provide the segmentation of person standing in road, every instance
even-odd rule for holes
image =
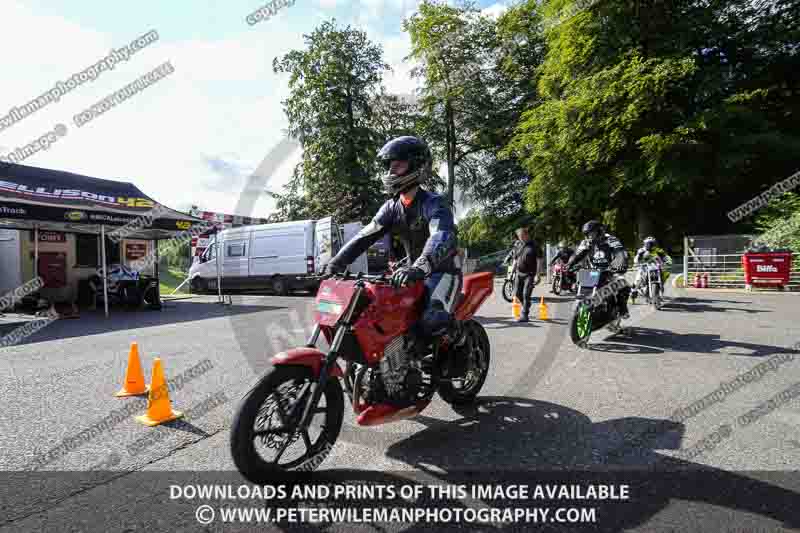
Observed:
[[[516,322],[529,322],[529,314],[532,303],[532,292],[536,282],[536,277],[538,269],[538,245],[530,236],[527,228],[519,228],[516,232],[517,237],[522,244],[514,248],[514,258],[517,272],[515,284],[515,295],[522,305],[522,312],[520,317]]]

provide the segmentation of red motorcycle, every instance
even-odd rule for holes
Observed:
[[[414,356],[404,351],[406,336],[411,326],[421,318],[424,283],[393,289],[387,276],[351,275],[347,272],[322,281],[315,302],[315,327],[305,347],[291,349],[274,356],[271,361],[273,367],[243,399],[232,425],[230,447],[235,466],[245,478],[256,484],[274,483],[316,469],[327,457],[338,437],[343,420],[345,392],[360,426],[373,426],[410,418],[425,410],[437,392],[451,406],[472,403],[486,380],[490,361],[490,343],[484,328],[472,317],[493,291],[493,273],[483,272],[465,276],[452,321],[433,332],[431,341]],[[400,392],[412,400],[403,407],[392,405],[388,391]],[[321,333],[329,347],[326,353],[316,347]]]
[[[560,260],[553,265],[552,274],[552,278],[551,293],[559,295],[563,289],[574,293],[577,289],[577,278],[575,273],[569,272]]]

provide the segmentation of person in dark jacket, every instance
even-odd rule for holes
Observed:
[[[536,282],[536,277],[538,269],[538,256],[539,246],[530,236],[526,228],[519,228],[516,233],[519,240],[522,244],[514,248],[517,275],[515,282],[515,295],[522,305],[522,312],[518,322],[529,322],[529,314],[532,303],[532,292]]]
[[[345,245],[326,267],[326,274],[341,272],[375,242],[389,233],[398,237],[410,263],[394,272],[391,281],[394,287],[407,286],[423,280],[425,287],[425,308],[420,322],[413,327],[405,348],[406,359],[397,364],[402,370],[384,376],[386,389],[394,405],[413,403],[413,399],[403,395],[402,387],[405,371],[411,357],[421,355],[421,349],[430,339],[434,331],[450,324],[462,285],[461,259],[457,252],[457,232],[452,210],[443,196],[428,191],[420,187],[432,174],[432,153],[426,144],[417,137],[405,136],[390,140],[376,155],[386,172],[382,179],[387,193],[392,196],[379,210],[370,223]]]
[[[606,232],[604,225],[595,220],[590,220],[581,228],[585,238],[581,243],[575,253],[567,263],[566,268],[572,271],[577,270],[577,265],[585,259],[591,268],[609,268],[615,275],[624,277],[628,267],[628,256],[624,246],[618,238]],[[617,292],[615,298],[619,306],[621,318],[630,319],[627,303],[631,290],[627,286]]]

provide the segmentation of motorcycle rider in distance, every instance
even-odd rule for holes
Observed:
[[[429,148],[419,137],[403,136],[389,141],[378,151],[377,158],[387,172],[381,179],[389,197],[369,224],[348,242],[328,264],[325,269],[325,275],[340,273],[374,243],[388,233],[399,237],[410,264],[399,269],[392,274],[391,283],[394,287],[409,286],[421,280],[425,285],[424,310],[420,321],[412,327],[407,337],[404,352],[407,363],[410,358],[420,356],[434,332],[450,324],[462,285],[461,259],[457,252],[457,232],[452,211],[443,196],[428,191],[419,186],[432,176],[433,157]],[[414,401],[399,391],[394,394],[387,390],[394,405],[407,405]]]
[[[585,238],[578,247],[575,253],[568,261],[566,268],[571,271],[577,270],[575,264],[587,259],[591,268],[607,268],[616,274],[623,275],[627,271],[628,263],[628,255],[621,241],[616,237],[605,232],[604,226],[596,220],[591,220],[582,226],[582,232]],[[619,306],[621,319],[630,319],[627,303],[631,288],[627,286],[618,292],[616,296]]]
[[[569,247],[562,241],[558,246],[558,250],[556,254],[549,264],[549,267],[552,267],[559,259],[565,266],[569,260],[575,252],[574,250]]]
[[[655,237],[649,236],[644,239],[642,248],[638,250],[634,258],[634,266],[638,267],[654,261],[658,258],[667,266],[672,265],[672,259],[663,249],[659,247]],[[638,290],[643,281],[643,273],[641,268],[637,268],[636,279],[635,278],[633,293],[634,297],[638,294]],[[667,269],[662,269],[662,286],[666,283],[667,278],[671,275]]]
[[[516,231],[513,233],[514,237],[514,241],[511,248],[503,261],[504,265],[509,265],[513,264],[514,259],[517,254],[519,250],[524,244],[518,237]]]

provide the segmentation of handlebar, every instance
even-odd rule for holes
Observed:
[[[578,267],[580,268],[575,268],[567,269],[569,272],[576,273],[582,270],[596,271],[602,273],[608,272],[611,273],[616,273],[620,274],[623,273],[623,269],[606,267],[600,268],[595,267],[587,268],[582,268]]]
[[[356,274],[351,273],[348,269],[344,273],[340,273],[321,276],[323,280],[330,279],[353,280],[361,280],[372,283],[381,284],[388,284],[391,280],[389,276],[387,276],[385,272],[380,275],[370,275],[359,272]]]

